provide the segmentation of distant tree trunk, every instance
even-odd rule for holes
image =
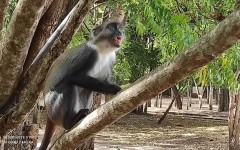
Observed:
[[[198,97],[199,103],[199,109],[201,109],[203,104],[202,105],[203,101],[202,103],[203,94],[205,89],[206,88],[202,86],[202,89],[201,94],[199,88],[195,80],[196,79],[192,79],[194,80],[194,82],[196,89]]]
[[[229,101],[229,93],[228,89],[222,89],[224,88],[220,89],[219,100],[219,105],[218,110],[219,112],[228,111]]]
[[[209,96],[208,97],[209,101],[208,99],[209,103],[209,110],[213,110],[213,105],[212,107],[213,99],[213,88],[211,84],[210,85],[209,94],[208,92]]]
[[[34,124],[38,124],[38,110],[37,105],[35,105],[32,111],[32,123]]]
[[[155,98],[155,101],[154,106],[157,107],[158,107],[159,103],[159,96],[158,94]]]
[[[133,110],[132,113],[137,114],[139,115],[144,113],[144,105],[140,105],[140,106]]]
[[[214,104],[218,105],[219,104],[220,92],[220,88],[218,88],[215,93],[216,101],[216,103]]]
[[[240,149],[239,142],[240,126],[239,128],[240,120],[240,91],[236,94],[231,94],[230,98],[229,115],[228,121],[229,133],[229,150],[236,150]]]
[[[209,89],[210,90],[208,86],[206,88],[207,94],[207,98],[206,96],[207,100],[207,104],[209,104],[209,91],[210,93]]]
[[[187,103],[187,109],[188,111],[190,106],[191,108],[191,92],[193,91],[190,90],[191,88],[187,90],[187,96],[188,94]]]
[[[160,103],[159,108],[162,108],[162,101],[163,97],[162,96],[162,91],[159,96],[160,96]]]
[[[147,106],[150,107],[151,107],[151,99],[147,102]]]
[[[170,89],[171,93],[171,99],[175,98],[174,97],[174,94],[172,88]]]
[[[178,109],[182,109],[182,105],[181,96],[175,84],[172,88],[172,90],[174,94],[174,96],[176,100],[175,103],[176,101],[176,105]]]
[[[146,102],[144,106],[144,108],[143,113],[147,113],[148,102]]]
[[[162,92],[156,96],[156,100],[154,106],[158,108],[161,108],[162,106]]]
[[[143,109],[144,111],[144,105],[142,105],[138,107],[137,110],[137,114],[143,114],[144,113]]]
[[[162,115],[158,122],[159,125],[165,118],[172,107],[173,104],[175,100],[175,98],[173,99],[172,100],[169,106],[166,111],[163,115],[163,117]]]

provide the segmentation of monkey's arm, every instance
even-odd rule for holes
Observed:
[[[107,82],[102,81],[92,77],[88,76],[84,74],[79,75],[79,74],[76,76],[71,77],[69,82],[74,85],[76,85],[87,89],[90,90],[102,93],[111,94],[115,94],[122,90],[121,89],[120,87],[114,84],[111,84]]]

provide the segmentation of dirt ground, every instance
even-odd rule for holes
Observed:
[[[192,105],[187,111],[186,106],[186,99],[183,99],[183,109],[179,110],[173,106],[162,124],[157,124],[160,117],[169,105],[172,99],[164,98],[162,108],[157,108],[153,106],[155,99],[152,100],[152,107],[148,107],[148,115],[137,115],[131,114],[124,117],[101,132],[96,136],[95,145],[95,150],[174,150],[224,150],[228,149],[228,131],[227,122],[228,112],[217,112],[218,107],[215,103],[213,106],[213,110],[210,111],[205,98],[203,101],[203,106],[199,110],[198,99],[192,99]]]
[[[117,122],[105,129],[96,136],[95,145],[95,150],[142,150],[179,149],[184,150],[188,149],[209,150],[211,149],[222,150],[228,149],[227,146],[228,141],[227,120],[216,120],[208,119],[192,118],[188,116],[180,115],[168,115],[162,124],[157,124],[159,117],[158,115],[135,115],[131,114],[126,116]]]

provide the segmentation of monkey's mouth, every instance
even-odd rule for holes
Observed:
[[[113,38],[113,45],[116,47],[120,47],[122,43],[122,37],[121,36],[117,36]]]

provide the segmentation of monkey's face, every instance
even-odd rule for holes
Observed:
[[[115,22],[109,22],[111,23],[104,24],[99,26],[94,29],[93,30],[92,34],[95,39],[95,41],[96,43],[104,41],[108,41],[109,44],[114,47],[119,48],[121,46],[123,39],[123,31],[122,33],[123,27],[122,29],[122,24]]]
[[[112,45],[118,48],[121,46],[122,42],[122,36],[118,36],[114,37],[112,43],[114,44]]]

